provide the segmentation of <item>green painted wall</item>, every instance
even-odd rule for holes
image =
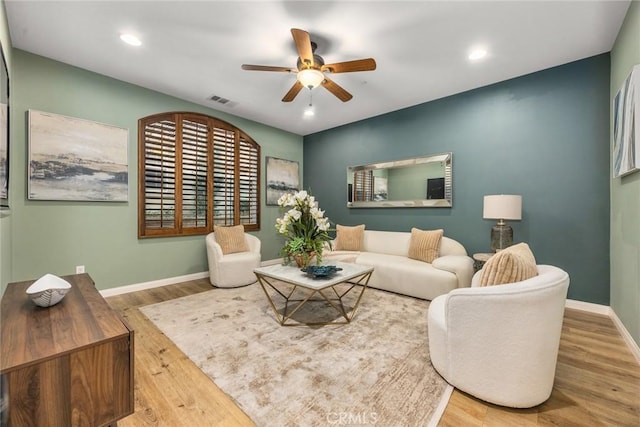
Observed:
[[[611,306],[636,342],[640,345],[640,171],[621,178],[611,179]],[[611,101],[635,64],[640,64],[640,2],[633,1],[628,11],[611,53]]]
[[[483,196],[490,194],[521,194],[523,198],[523,220],[511,222],[516,240],[530,243],[539,263],[556,265],[569,272],[571,279],[568,298],[609,305],[609,151],[610,59],[608,53],[579,61],[311,135],[304,138],[304,183],[311,183],[321,207],[332,221],[346,225],[365,223],[368,229],[408,231],[414,226],[425,229],[444,228],[445,234],[461,242],[469,253],[489,251],[491,221],[482,219]],[[347,209],[346,204],[346,166],[440,153],[453,151],[453,208],[437,208]]]
[[[137,232],[137,119],[151,114],[168,111],[194,111],[209,114],[232,123],[247,132],[262,147],[262,157],[270,156],[302,162],[302,137],[178,99],[15,49],[14,57],[12,126],[15,130],[11,156],[13,204],[11,225],[13,242],[12,280],[25,280],[39,277],[47,272],[59,275],[74,274],[76,265],[83,265],[101,289],[207,271],[204,236],[146,239],[138,240]],[[29,109],[37,110],[97,121],[129,129],[129,203],[26,201],[27,131],[26,117]],[[277,207],[265,206],[263,197],[261,231],[256,233],[263,243],[262,259],[271,259],[277,256],[280,245],[274,225],[279,212]],[[262,189],[264,193],[264,168],[262,168]]]
[[[11,251],[11,235],[12,213],[10,209],[8,210],[0,210],[0,296],[4,293],[5,286],[10,280],[12,272],[11,265],[12,256]],[[12,84],[11,73],[12,56],[13,51],[10,38],[5,8],[4,0],[0,0],[0,40],[10,76],[10,85]],[[15,174],[10,170],[10,179],[9,184],[10,186],[9,197],[12,198],[12,192],[13,182]],[[8,141],[11,145],[11,134]],[[10,99],[10,111],[12,107],[11,104],[12,99]],[[12,134],[13,129],[9,129]]]

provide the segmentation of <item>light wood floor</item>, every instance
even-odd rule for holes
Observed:
[[[640,427],[640,366],[631,353],[609,317],[566,309],[554,388],[550,399],[538,407],[522,410],[509,409],[487,404],[457,390],[453,394],[439,425],[444,426],[629,426]],[[135,413],[118,422],[119,427],[138,426],[253,426],[252,422],[230,399],[139,311],[138,307],[205,291],[212,290],[207,278],[138,292],[109,297],[108,302],[123,315],[135,331]]]

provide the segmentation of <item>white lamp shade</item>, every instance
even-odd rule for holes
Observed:
[[[483,219],[489,219],[522,220],[522,196],[518,195],[489,195],[484,197],[483,210]]]
[[[312,89],[321,84],[324,80],[324,74],[320,71],[316,69],[303,69],[297,73],[297,78],[300,83],[304,86]]]

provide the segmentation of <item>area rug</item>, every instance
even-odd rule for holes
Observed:
[[[448,401],[452,389],[435,371],[430,363],[427,334],[427,313],[429,302],[373,289],[366,289],[357,314],[350,324],[342,325],[282,327],[277,321],[260,285],[254,285],[233,289],[217,289],[144,307],[140,310],[202,370],[259,426],[315,426],[338,425],[418,426],[436,425]],[[335,317],[325,302],[312,302],[298,313],[297,320]],[[352,307],[355,301],[347,299],[345,306]]]

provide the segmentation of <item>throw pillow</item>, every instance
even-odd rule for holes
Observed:
[[[335,250],[358,251],[362,251],[363,245],[365,225],[363,224],[356,226],[344,226],[337,224],[336,227],[336,235]]]
[[[487,286],[511,283],[522,281],[537,276],[537,266],[535,258],[527,243],[519,243],[503,250],[497,253],[488,260],[482,269],[479,284],[482,286]]]
[[[216,241],[221,247],[223,254],[228,254],[240,252],[246,252],[250,250],[246,242],[244,234],[244,225],[238,225],[236,226],[225,226],[215,227],[214,232]]]
[[[441,240],[443,235],[443,229],[431,230],[421,230],[417,228],[412,228],[409,248],[408,257],[414,259],[429,263],[433,262],[434,259],[438,258]]]

